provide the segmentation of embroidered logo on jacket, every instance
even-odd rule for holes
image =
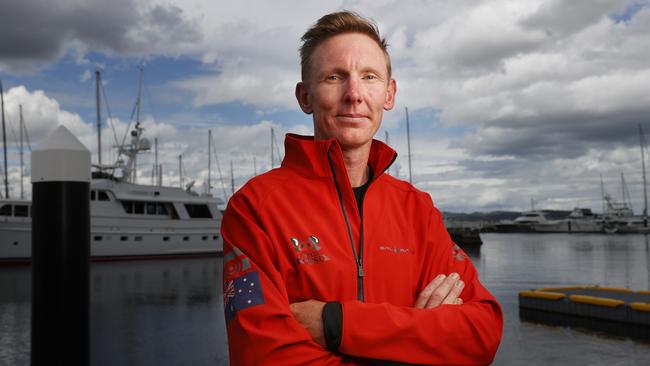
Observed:
[[[291,245],[293,249],[297,252],[297,260],[298,264],[302,265],[321,264],[332,259],[328,256],[321,253],[321,245],[319,240],[315,235],[311,235],[306,242],[302,242],[294,237],[290,238]]]
[[[467,259],[468,259],[467,255],[463,252],[461,248],[456,244],[454,244],[453,251],[453,253],[455,260],[459,261],[463,261]]]
[[[414,250],[410,248],[406,248],[393,246],[385,245],[381,245],[377,248],[381,251],[392,252],[390,253],[397,254],[414,254]]]

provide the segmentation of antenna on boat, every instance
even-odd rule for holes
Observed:
[[[8,171],[7,162],[7,152],[6,131],[5,122],[4,99],[4,94],[2,85],[2,81],[0,79],[0,102],[1,106],[0,106],[2,118],[3,145],[4,157],[4,172],[5,194],[6,199],[10,198],[9,195]]]
[[[535,211],[535,198],[533,197],[531,197],[531,211]]]
[[[412,172],[411,157],[411,153],[410,132],[410,127],[408,111],[408,107],[405,107],[406,117],[407,140],[408,156],[409,176],[409,183],[413,184],[412,183]]]

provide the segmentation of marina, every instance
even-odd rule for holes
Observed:
[[[564,234],[539,235],[483,233],[481,250],[469,255],[479,271],[482,281],[498,299],[504,311],[504,335],[494,365],[584,365],[644,365],[650,363],[650,341],[577,326],[553,325],[520,318],[518,293],[530,289],[573,286],[577,283],[640,290],[650,288],[650,245],[648,237],[642,235]],[[188,259],[106,262],[91,263],[90,284],[91,365],[129,364],[134,365],[228,365],[221,292],[221,261],[217,258]],[[0,267],[0,324],[0,364],[21,366],[29,364],[29,342],[31,290],[30,267]]]
[[[221,213],[219,207],[225,203],[208,192],[200,195],[193,190],[193,180],[183,188],[163,186],[160,173],[153,177],[151,185],[137,184],[137,156],[151,150],[151,142],[143,136],[144,130],[140,123],[140,94],[143,71],[141,67],[140,72],[140,83],[134,109],[135,114],[134,127],[129,131],[130,141],[124,136],[121,145],[115,146],[118,151],[116,161],[110,164],[102,164],[102,157],[100,152],[93,167],[90,191],[91,237],[90,251],[92,260],[109,260],[151,257],[212,256],[222,253],[223,243],[220,235]],[[8,199],[8,183],[5,182],[5,198],[0,199],[0,263],[18,263],[31,261],[32,228],[32,210],[31,201],[26,199]],[[101,153],[100,84],[100,73],[96,72],[97,141]],[[158,172],[159,166],[156,161],[154,172]],[[208,146],[213,142],[209,133]],[[21,197],[23,191],[21,175]],[[208,152],[208,167],[210,161]],[[156,158],[158,153],[156,144]]]

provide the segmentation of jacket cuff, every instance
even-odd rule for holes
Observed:
[[[326,303],[324,307],[323,306],[322,317],[324,334],[327,350],[336,354],[341,343],[342,337],[343,315],[341,302],[336,301]]]

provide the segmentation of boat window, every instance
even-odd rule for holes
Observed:
[[[120,239],[120,241],[126,241],[128,240],[128,236],[121,236]]]
[[[90,200],[92,201],[96,200],[96,192],[95,190],[91,190],[90,193]]]
[[[212,218],[212,215],[207,205],[203,204],[185,204],[185,207],[187,211],[190,218]]]
[[[144,214],[144,202],[134,202],[134,213],[137,214]]]
[[[168,215],[168,212],[167,207],[165,203],[158,203],[157,206],[157,213],[160,215]]]
[[[163,239],[163,241],[169,241],[170,239],[170,237],[168,236],[164,236]]]
[[[8,204],[6,204],[1,207],[0,208],[0,216],[12,216],[12,205]]]
[[[97,192],[98,196],[99,197],[97,197],[99,201],[110,201],[110,199],[106,191],[99,191]]]
[[[122,204],[126,212],[126,213],[131,214],[133,213],[133,202],[129,201],[123,201]]]
[[[142,236],[135,236],[135,241],[142,241]]]
[[[156,213],[156,203],[149,202],[147,203],[146,204],[146,213],[149,215],[155,215]]]
[[[28,206],[26,205],[15,205],[14,208],[14,216],[19,217],[28,217],[29,215],[28,210]]]
[[[94,236],[94,241],[102,241],[103,237],[101,236]]]

